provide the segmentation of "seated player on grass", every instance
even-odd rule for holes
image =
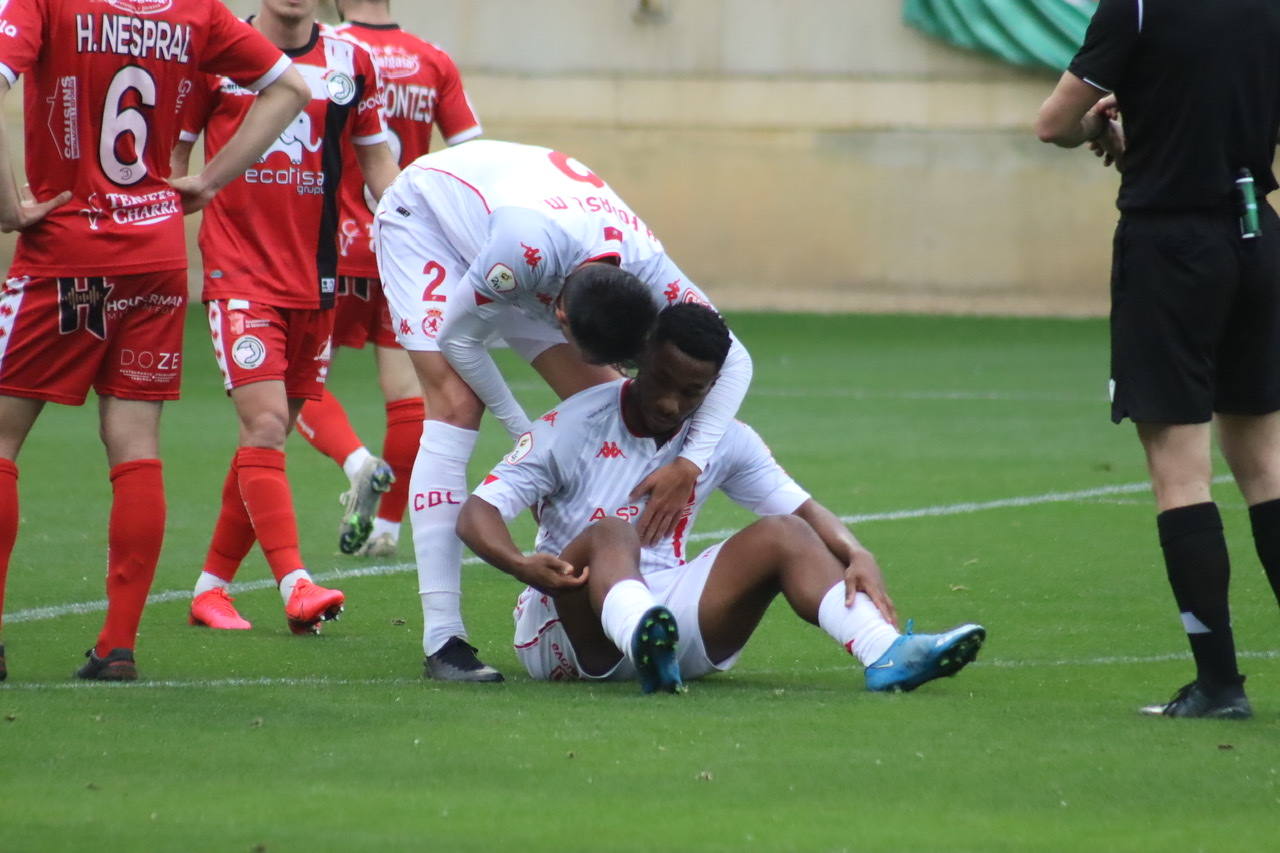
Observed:
[[[515,609],[517,655],[534,679],[640,680],[644,692],[683,690],[683,680],[730,669],[774,598],[781,592],[798,616],[821,627],[863,664],[869,690],[911,690],[939,676],[952,675],[975,658],[986,634],[980,625],[966,624],[941,634],[900,634],[878,563],[833,513],[814,500],[778,466],[758,434],[740,422],[732,422],[698,479],[674,535],[644,549],[632,523],[644,508],[631,494],[634,484],[678,455],[689,429],[689,419],[715,383],[731,343],[720,315],[701,304],[680,304],[662,310],[640,357],[637,377],[587,388],[542,417],[463,504],[457,533],[478,556],[527,584]],[[688,563],[683,554],[696,512],[716,487],[762,518]],[[532,505],[541,521],[534,554],[526,555],[515,545],[505,522]]]

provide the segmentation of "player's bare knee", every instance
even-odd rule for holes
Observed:
[[[638,553],[640,546],[639,537],[635,527],[630,523],[619,518],[607,517],[594,522],[587,530],[587,534],[591,537],[593,544],[606,545],[613,547],[633,547]]]
[[[808,523],[794,515],[773,515],[762,517],[747,528],[763,547],[773,549],[780,554],[811,547],[815,544],[822,544]]]
[[[241,417],[241,443],[250,446],[283,449],[288,429],[288,412],[271,410],[249,414]]]

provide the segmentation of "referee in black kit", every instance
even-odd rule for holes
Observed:
[[[1244,719],[1253,715],[1237,665],[1228,604],[1229,558],[1218,509],[1211,497],[1211,423],[1216,417],[1220,446],[1248,506],[1256,550],[1280,601],[1280,221],[1263,198],[1278,185],[1271,169],[1280,123],[1280,0],[1101,0],[1081,49],[1040,110],[1035,126],[1039,139],[1069,148],[1090,142],[1121,166],[1120,215],[1113,246],[1111,332],[1112,420],[1132,419],[1145,452],[1158,508],[1157,525],[1168,577],[1196,663],[1196,678],[1165,703],[1141,709],[1152,716]]]

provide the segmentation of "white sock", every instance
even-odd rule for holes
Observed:
[[[363,446],[349,454],[342,464],[343,470],[349,480],[353,480],[367,459],[373,458],[371,452]]]
[[[385,519],[375,516],[370,537],[371,540],[385,534],[389,535],[392,542],[398,542],[401,526],[400,521],[393,521]]]
[[[285,604],[287,605],[295,587],[298,582],[303,579],[310,581],[311,577],[308,571],[300,568],[293,571],[284,576],[279,583],[279,590]]]
[[[221,578],[207,572],[202,572],[198,578],[193,594],[193,598],[198,596],[212,589],[218,588],[227,589],[229,586],[229,582]]]
[[[427,420],[424,424],[421,440],[410,479],[410,517],[424,619],[423,648],[428,656],[440,649],[452,636],[467,637],[460,609],[462,544],[455,532],[458,515],[467,496],[466,467],[478,437],[478,431],[459,428],[439,421]]]
[[[820,626],[866,667],[878,660],[901,634],[884,617],[868,596],[861,592],[856,595],[854,605],[850,607],[845,607],[846,584],[842,581],[831,588],[824,596],[820,604],[818,616]]]
[[[639,579],[624,579],[610,588],[604,599],[600,615],[602,627],[605,633],[629,660],[632,654],[631,642],[636,629],[644,613],[655,605],[656,601],[648,587]]]

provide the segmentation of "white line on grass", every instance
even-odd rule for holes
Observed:
[[[0,696],[6,691],[19,690],[45,691],[50,690],[111,689],[199,689],[275,687],[434,686],[431,681],[420,678],[386,678],[344,679],[321,677],[261,677],[257,678],[227,678],[200,680],[143,680],[127,683],[115,683],[92,681],[71,681],[16,683],[10,682],[0,688]],[[1086,666],[1143,665],[1190,660],[1190,653],[1170,653],[1150,656],[1113,656],[1075,659],[1043,660],[1016,660],[998,659],[974,662],[973,667],[1022,668]],[[1244,659],[1280,659],[1280,650],[1259,651],[1237,651],[1237,657]],[[806,668],[803,672],[835,672],[856,670],[855,663]],[[797,670],[750,670],[751,677],[795,674]]]
[[[848,524],[960,515],[992,510],[1085,500],[1114,495],[1129,494],[1150,491],[1147,482],[1133,482],[1073,491],[1053,492],[981,502],[966,502],[892,511],[841,516],[841,520]],[[11,624],[55,619],[63,616],[93,613],[105,610],[107,603],[104,599],[20,610],[6,616],[5,621]],[[316,580],[324,581],[377,576],[415,571],[414,563],[396,563],[335,570],[315,575]],[[190,598],[191,590],[170,590],[154,593],[148,597],[149,605]],[[274,579],[266,578],[234,584],[233,592],[246,592],[275,587]],[[723,529],[709,532],[696,533],[689,537],[690,541],[720,540],[733,534],[737,529]],[[472,565],[480,562],[476,557],[465,559],[463,564]],[[1215,482],[1226,481],[1228,477],[1218,477]]]
[[[1106,395],[1102,393],[1092,395],[1047,391],[1021,390],[928,390],[900,391],[859,388],[774,388],[752,386],[751,393],[753,397],[874,400],[946,401],[1048,402],[1106,404]],[[511,382],[512,389],[518,391],[546,391],[545,383],[531,382]]]

